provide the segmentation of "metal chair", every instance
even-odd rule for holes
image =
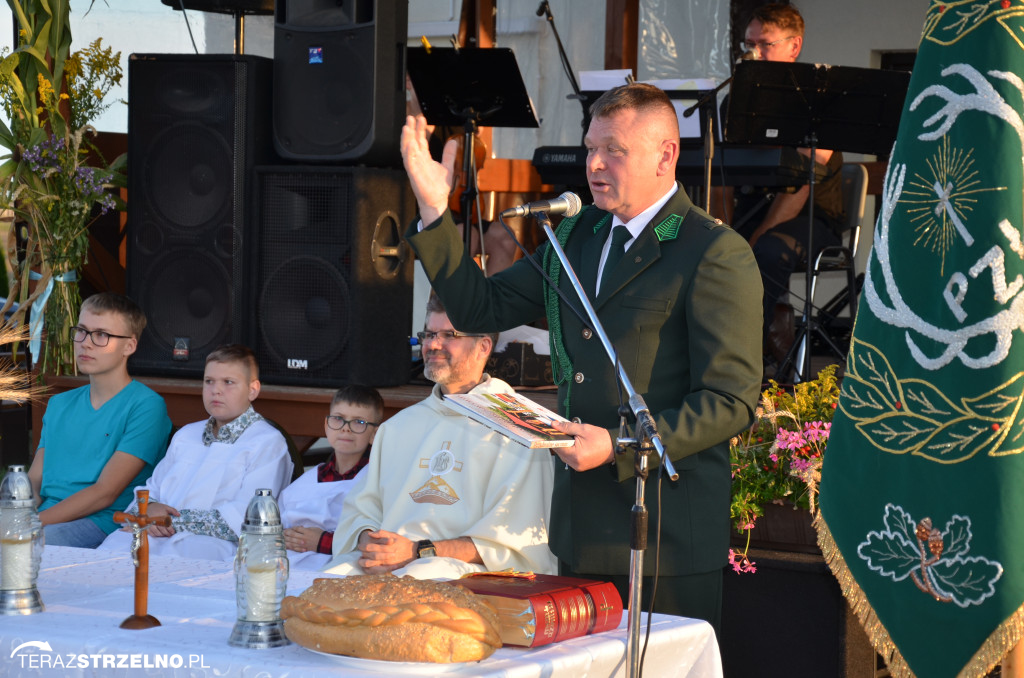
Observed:
[[[837,346],[835,322],[843,307],[849,305],[851,323],[855,316],[861,280],[856,271],[856,256],[863,222],[868,180],[867,169],[860,163],[845,163],[842,168],[842,189],[845,217],[843,233],[846,240],[845,244],[823,248],[815,259],[812,270],[811,303],[814,313],[811,323],[821,329],[825,342],[836,357],[846,360],[845,352]],[[815,302],[819,276],[824,273],[846,273],[846,286],[826,303],[819,307]],[[804,365],[805,343],[801,343],[796,362],[797,367]],[[802,278],[806,271],[802,267],[799,272]]]

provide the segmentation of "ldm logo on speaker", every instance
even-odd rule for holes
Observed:
[[[293,359],[287,359],[287,369],[295,369],[308,370],[308,360],[302,359]]]

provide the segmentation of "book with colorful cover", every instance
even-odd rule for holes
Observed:
[[[529,448],[551,448],[572,446],[576,440],[573,436],[560,432],[550,426],[551,421],[567,421],[566,419],[519,393],[488,393],[484,394],[446,394],[444,399],[471,418],[507,436]]]
[[[487,600],[497,611],[500,624],[499,631],[503,644],[527,647],[534,647],[618,628],[621,621],[623,606],[621,597],[612,583],[587,579],[528,573],[486,572],[467,575],[450,583],[464,587]]]

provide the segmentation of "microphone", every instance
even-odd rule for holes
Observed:
[[[556,214],[563,214],[568,217],[576,215],[582,208],[582,202],[577,194],[570,192],[564,192],[559,197],[552,200],[537,201],[504,210],[501,214],[501,218],[522,217],[539,213]]]
[[[542,0],[536,12],[536,16],[540,17],[544,15],[548,8],[548,0]]]
[[[745,52],[737,59],[737,63],[744,61],[753,60],[759,59],[760,55],[757,49],[755,48]]]

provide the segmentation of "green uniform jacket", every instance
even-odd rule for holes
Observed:
[[[728,439],[751,423],[762,377],[761,344],[762,285],[752,251],[741,237],[694,206],[680,187],[628,250],[614,270],[605,271],[601,294],[592,303],[636,391],[643,395],[681,479],[663,482],[660,575],[681,575],[711,571],[725,565],[728,550],[730,486]],[[545,284],[536,269],[525,259],[487,279],[465,254],[460,235],[449,213],[417,234],[415,223],[405,236],[420,259],[455,328],[470,332],[503,330],[545,317]],[[629,520],[636,493],[632,455],[622,455],[614,466],[578,473],[557,462],[549,537],[552,551],[577,573],[626,574],[630,570]],[[558,387],[561,413],[611,430],[613,441],[618,433],[618,394],[614,370],[597,336],[561,303],[559,311],[566,352],[572,363],[570,378]],[[611,226],[611,215],[591,205],[575,217],[563,249],[591,297],[602,247]],[[657,508],[655,454],[646,491],[651,530],[643,571],[653,575]],[[557,281],[571,301],[578,301],[565,272]],[[541,262],[550,245],[545,242],[533,256]]]

